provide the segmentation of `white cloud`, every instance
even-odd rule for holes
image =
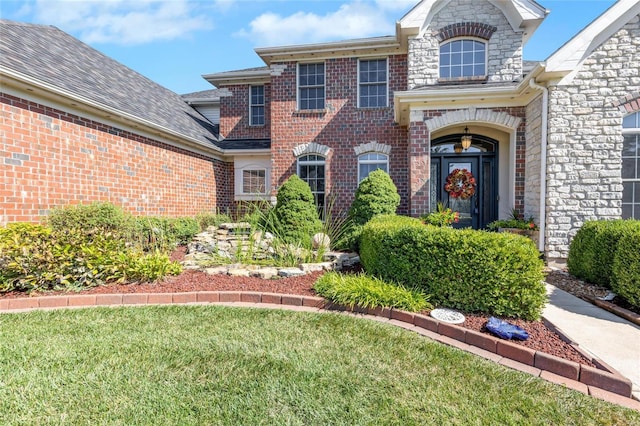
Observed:
[[[400,13],[407,12],[412,8],[419,3],[419,0],[375,0],[376,3],[381,9],[390,11],[395,13],[400,12]],[[402,16],[397,16],[395,20],[399,20]]]
[[[321,15],[311,13],[297,12],[288,16],[283,16],[271,12],[262,14],[249,23],[249,28],[238,31],[235,35],[251,39],[256,46],[272,46],[276,45],[306,43],[340,39],[349,39],[393,34],[395,30],[394,22],[402,16],[397,16],[399,8],[398,3],[408,10],[407,4],[413,5],[417,0],[378,0],[374,2],[368,2],[358,1],[342,4],[337,11]]]
[[[171,40],[188,36],[193,32],[209,29],[213,26],[208,14],[200,13],[198,6],[204,3],[179,0],[168,1],[148,0],[111,0],[89,1],[65,0],[37,0],[34,5],[34,15],[36,20],[59,27],[65,31],[74,33],[86,43],[112,43],[128,45],[146,43],[158,40]],[[227,4],[231,0],[219,0]]]

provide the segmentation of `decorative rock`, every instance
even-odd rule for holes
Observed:
[[[266,279],[270,279],[276,276],[278,276],[278,269],[276,268],[267,267],[265,268],[261,268],[257,270],[253,271],[251,271],[251,276],[260,277],[258,278]]]
[[[205,273],[210,275],[223,274],[227,274],[229,269],[225,266],[217,266],[219,267],[207,268],[205,269]]]
[[[465,318],[463,314],[454,310],[443,308],[439,308],[431,311],[430,314],[432,317],[440,321],[452,324],[459,324],[464,322]]]
[[[249,277],[250,275],[250,271],[246,269],[229,269],[227,273],[230,276],[245,277]]]
[[[278,275],[284,277],[294,277],[298,276],[305,275],[304,271],[298,268],[283,268],[278,271]]]
[[[325,262],[321,263],[303,263],[299,265],[301,270],[308,273],[309,272],[313,272],[325,270],[329,270],[333,269],[333,263],[329,262]]]
[[[320,248],[327,249],[329,249],[330,245],[330,239],[328,235],[323,233],[318,233],[312,236],[312,248],[316,250]]]

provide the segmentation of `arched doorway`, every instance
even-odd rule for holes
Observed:
[[[430,203],[431,211],[435,211],[437,203],[440,202],[460,213],[460,220],[454,227],[480,229],[485,228],[489,223],[497,219],[498,205],[498,193],[497,189],[498,177],[498,141],[485,136],[473,134],[471,146],[465,151],[460,144],[462,134],[451,134],[433,140],[431,144],[430,195]],[[465,200],[451,197],[444,188],[448,176],[454,169],[465,169],[471,173],[476,180],[476,190],[473,196]]]

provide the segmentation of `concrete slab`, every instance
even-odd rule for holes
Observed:
[[[632,381],[634,398],[640,399],[640,327],[607,311],[555,287],[547,283],[547,292],[549,296],[549,303],[544,307],[543,316],[584,350],[614,368],[622,375]]]

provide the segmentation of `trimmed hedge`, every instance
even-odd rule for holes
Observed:
[[[496,315],[534,320],[539,318],[546,300],[546,292],[543,282],[543,263],[533,242],[528,238],[513,234],[439,228],[422,224],[418,219],[400,216],[379,216],[367,223],[363,228],[360,256],[364,267],[367,272],[384,280],[422,289],[433,297],[432,301],[438,305],[470,312],[481,312]]]
[[[612,278],[614,274],[613,266],[619,243],[625,235],[640,229],[640,221],[630,220],[604,220],[586,222],[578,231],[571,242],[567,263],[568,270],[572,275],[594,284],[613,289]]]
[[[636,307],[640,307],[640,229],[634,229],[625,234],[620,240],[614,258],[613,265],[612,290]]]

